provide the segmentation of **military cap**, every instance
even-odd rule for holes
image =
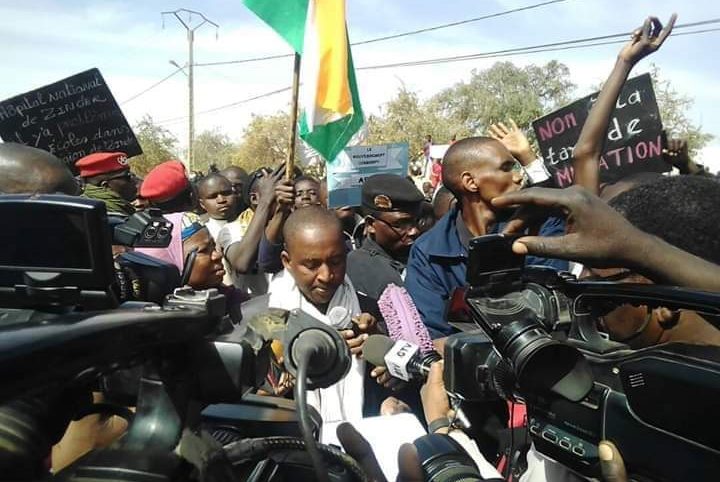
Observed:
[[[424,198],[423,194],[418,190],[414,183],[404,177],[393,174],[376,174],[366,179],[363,184],[361,198],[362,207],[370,210],[390,212],[393,211],[414,211],[419,208],[419,204]]]

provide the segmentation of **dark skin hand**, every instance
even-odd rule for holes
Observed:
[[[274,213],[267,225],[265,229],[265,237],[270,243],[277,244],[282,243],[282,229],[287,218],[292,211],[295,201],[295,191],[293,181],[284,179],[275,186],[275,193],[276,205]]]
[[[650,17],[646,19],[642,27],[633,32],[631,40],[620,52],[614,68],[606,82],[588,116],[574,149],[573,156],[573,165],[575,173],[575,184],[584,187],[594,194],[599,194],[599,163],[609,123],[621,90],[632,68],[643,58],[659,49],[665,40],[670,35],[678,15],[673,14],[664,28],[656,17]]]
[[[377,332],[377,321],[370,313],[361,313],[352,319],[353,324],[357,326],[358,335],[354,330],[350,329],[340,331],[341,336],[345,339],[352,354],[362,358],[362,348],[365,341],[369,336],[369,334]]]
[[[503,123],[492,124],[488,130],[488,136],[502,142],[511,153],[523,166],[527,166],[534,161],[536,157],[528,140],[524,133],[518,127],[513,119],[509,119],[510,128]]]
[[[720,267],[688,253],[636,228],[599,198],[581,187],[573,186],[565,189],[532,188],[504,195],[492,200],[492,204],[497,207],[519,206],[514,218],[507,224],[504,233],[524,233],[525,229],[540,225],[548,216],[562,214],[566,216],[567,234],[559,237],[524,236],[515,241],[512,248],[515,253],[577,261],[594,268],[627,267],[657,283],[686,287],[720,293]]]
[[[234,270],[240,273],[247,273],[252,269],[256,261],[260,240],[275,202],[275,186],[280,183],[284,174],[284,170],[278,169],[277,171],[265,176],[258,181],[259,203],[252,219],[242,240],[229,246],[225,253],[225,257],[230,263]]]
[[[382,471],[371,446],[355,428],[350,423],[343,423],[338,426],[336,433],[345,451],[357,461],[370,480],[380,482],[387,481]],[[447,395],[442,379],[442,363],[434,363],[427,383],[423,386],[422,397],[426,418],[430,417],[434,419],[448,414],[449,407]],[[612,442],[604,440],[599,443],[599,455],[601,466],[602,480],[606,482],[629,482],[623,460],[618,450]],[[406,443],[401,446],[398,453],[398,482],[422,482],[426,479],[414,444]],[[447,433],[445,428],[442,433]]]

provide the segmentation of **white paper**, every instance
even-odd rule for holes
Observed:
[[[361,422],[352,424],[355,428],[368,442],[373,449],[381,469],[389,481],[395,481],[398,473],[397,459],[400,446],[405,443],[410,443],[427,433],[414,414],[404,413],[395,415],[381,416],[364,418]],[[338,424],[324,424],[322,432],[322,443],[341,446],[335,434],[335,430]]]

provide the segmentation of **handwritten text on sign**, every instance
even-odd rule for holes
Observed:
[[[600,173],[602,182],[613,182],[633,172],[648,171],[663,172],[671,169],[662,159],[662,125],[650,75],[645,74],[626,81],[612,114],[602,155],[600,161]],[[596,93],[579,100],[533,122],[533,127],[546,165],[559,188],[572,184],[574,175],[571,164],[574,147],[591,108],[600,93]]]
[[[17,142],[48,151],[62,159],[71,167],[80,158],[97,151],[122,151],[130,157],[143,153],[139,144],[98,69],[91,69],[60,81],[0,102],[0,137],[7,142]]]

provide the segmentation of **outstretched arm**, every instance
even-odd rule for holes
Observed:
[[[513,243],[513,252],[576,261],[592,267],[627,267],[658,283],[688,287],[707,291],[720,292],[720,267],[669,244],[659,238],[639,230],[599,198],[576,185],[566,189],[532,188],[495,198],[492,202],[495,207],[519,206],[516,217],[506,225],[505,233],[523,233],[528,226],[536,225],[550,214],[565,213],[567,221],[567,234],[559,237],[523,236]]]
[[[646,56],[658,50],[672,30],[677,17],[674,13],[664,28],[656,17],[648,17],[642,27],[633,32],[631,40],[619,53],[615,66],[600,93],[583,127],[573,153],[573,166],[575,174],[575,184],[584,187],[594,194],[599,194],[599,162],[611,116],[622,88],[630,72],[636,63]]]

